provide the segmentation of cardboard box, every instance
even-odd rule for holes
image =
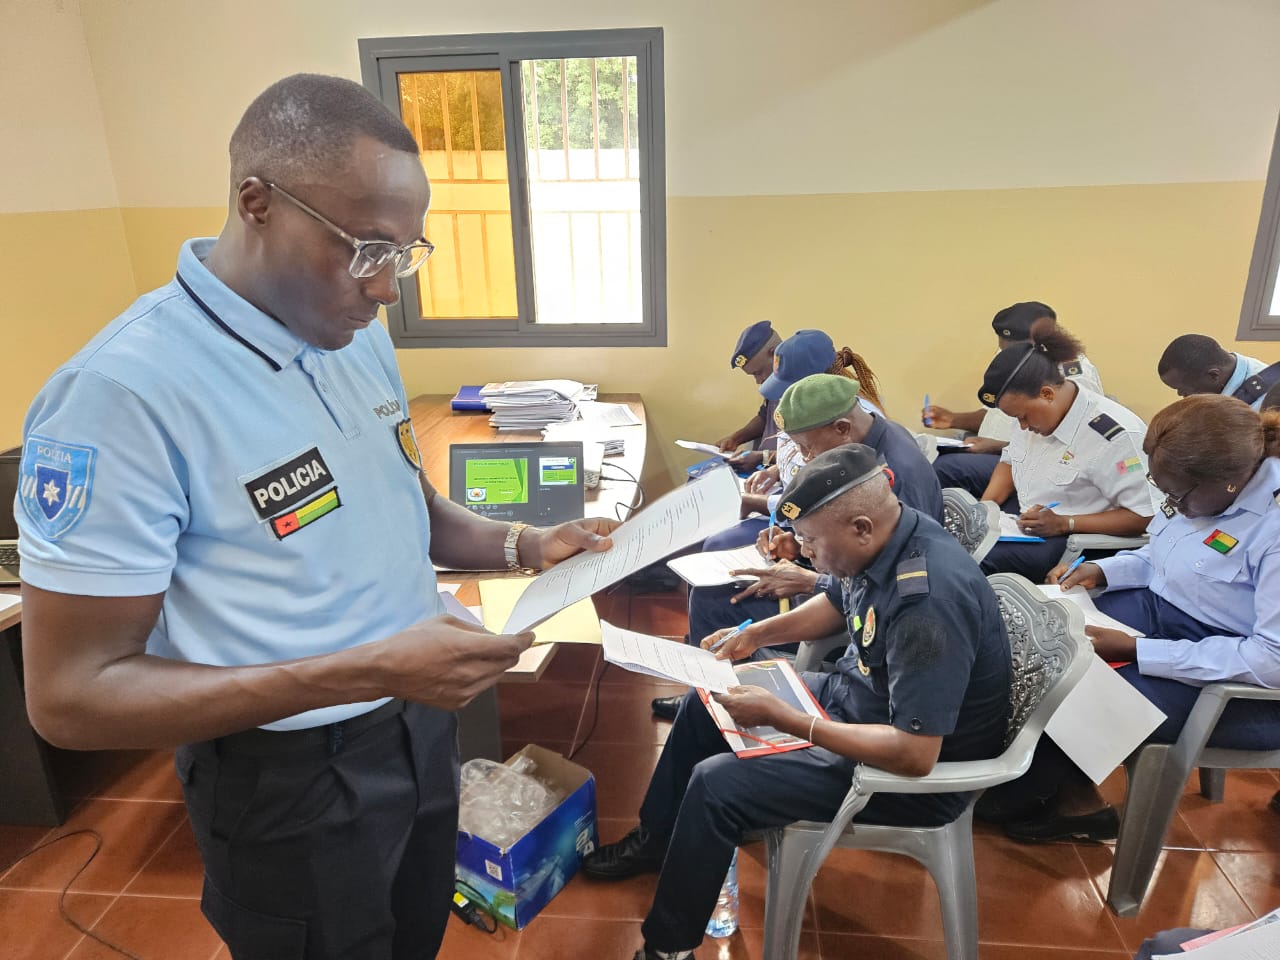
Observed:
[[[503,850],[479,836],[458,832],[456,876],[468,886],[503,924],[521,930],[572,877],[584,857],[598,845],[595,782],[591,772],[544,748],[530,744],[506,761],[509,766],[518,757],[528,757],[533,763],[535,776],[558,787],[566,797],[530,831]]]

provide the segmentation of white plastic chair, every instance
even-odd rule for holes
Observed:
[[[920,451],[925,457],[927,461],[931,463],[935,461],[938,455],[937,437],[933,434],[919,433],[914,433],[913,436]]]
[[[1140,909],[1162,848],[1163,841],[1191,771],[1199,766],[1202,794],[1214,802],[1222,801],[1225,769],[1280,767],[1280,751],[1251,751],[1206,747],[1207,743],[1226,705],[1233,699],[1280,700],[1280,691],[1239,683],[1214,683],[1203,687],[1175,744],[1146,743],[1125,761],[1128,784],[1107,894],[1107,903],[1119,917],[1132,917]]]
[[[1086,551],[1116,551],[1141,548],[1149,542],[1149,538],[1146,534],[1136,537],[1122,537],[1103,534],[1080,533],[1068,535],[1063,553],[1058,563],[1071,563]]]
[[[797,954],[804,906],[814,877],[834,846],[906,854],[924,865],[934,880],[940,899],[948,960],[978,960],[977,896],[972,837],[972,810],[979,791],[1020,777],[1030,765],[1036,743],[1053,712],[1084,673],[1093,654],[1078,607],[1047,599],[1025,578],[1004,572],[987,577],[996,593],[1009,636],[1012,654],[1011,712],[1004,753],[991,760],[938,763],[925,778],[906,778],[861,764],[855,768],[852,785],[835,818],[829,823],[803,821],[765,833],[768,861],[763,960],[794,960]],[[850,822],[876,792],[927,793],[976,791],[961,815],[950,823],[935,827],[884,826]]]
[[[984,558],[999,538],[999,506],[993,502],[976,500],[968,491],[958,487],[942,488],[943,512],[943,525],[979,563]]]

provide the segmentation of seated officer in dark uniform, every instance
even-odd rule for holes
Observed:
[[[776,431],[773,426],[772,415],[777,402],[763,401],[753,418],[737,430],[717,441],[716,446],[724,452],[732,451],[748,441],[753,443],[752,450],[729,461],[731,466],[740,471],[751,471],[773,459],[776,448]],[[782,339],[767,320],[761,320],[744,329],[738,339],[731,357],[731,367],[750,375],[759,387],[773,371],[773,355]]]
[[[937,523],[898,502],[873,449],[855,443],[824,453],[802,468],[784,492],[781,510],[791,515],[806,556],[835,579],[832,589],[790,612],[751,626],[729,640],[717,656],[741,660],[760,647],[825,636],[847,626],[851,642],[835,673],[802,676],[831,719],[811,718],[756,687],[736,687],[718,698],[740,726],[768,725],[814,742],[807,750],[741,759],[732,753],[696,694],[686,695],[640,808],[639,825],[619,842],[601,847],[583,861],[586,874],[601,879],[618,879],[648,871],[661,871],[654,902],[643,927],[645,947],[636,957],[684,959],[699,945],[736,846],[749,831],[833,817],[851,785],[852,770],[859,761],[908,776],[926,776],[937,762],[989,758],[1000,753],[1007,721],[1010,680],[1010,649],[994,593],[962,547]],[[876,794],[857,818],[863,822],[928,825],[947,823],[963,811],[968,795]],[[707,648],[726,632],[721,630],[702,641]]]

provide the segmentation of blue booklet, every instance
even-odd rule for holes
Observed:
[[[488,407],[480,394],[483,385],[474,385],[470,386],[460,386],[457,393],[451,400],[451,409],[461,411],[489,411]]]

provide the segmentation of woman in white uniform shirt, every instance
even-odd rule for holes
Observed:
[[[1079,342],[1060,329],[1001,352],[990,362],[978,397],[985,406],[999,409],[1018,423],[982,498],[1003,505],[1014,492],[1022,509],[1017,524],[1024,534],[1044,539],[1036,542],[999,541],[981,562],[985,573],[1015,572],[1039,583],[1063,553],[1066,537],[1072,533],[1095,533],[1135,537],[1144,531],[1154,511],[1151,492],[1146,480],[1146,458],[1142,451],[1145,423],[1131,411],[1110,399],[1082,389],[1062,374],[1061,364],[1081,354]]]

